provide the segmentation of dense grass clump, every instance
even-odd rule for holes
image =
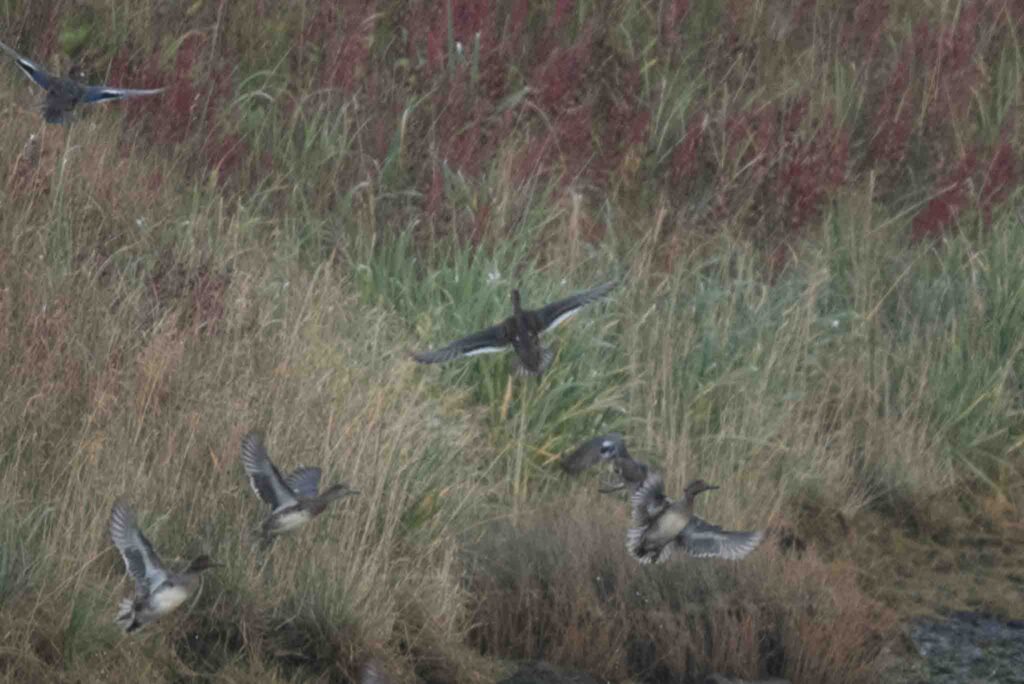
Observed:
[[[515,659],[543,659],[614,681],[691,681],[711,672],[805,682],[880,682],[899,653],[899,620],[922,612],[965,607],[1021,616],[1024,273],[1021,12],[1016,3],[654,2],[473,2],[111,3],[2,3],[3,41],[60,72],[75,58],[96,78],[131,87],[168,86],[163,97],[91,108],[69,130],[43,126],[25,79],[7,64],[0,79],[0,363],[0,672],[6,681],[353,680],[370,660],[400,681],[497,682]],[[569,482],[554,461],[581,440],[611,429],[625,433],[632,455],[664,471],[670,494],[696,476],[722,486],[701,501],[701,514],[730,527],[769,530],[764,546],[740,565],[677,559],[667,566],[639,567],[624,552],[627,502],[596,493],[592,475]],[[223,562],[188,608],[128,639],[112,623],[116,601],[131,590],[105,528],[116,496],[130,499],[155,547],[172,564],[202,551]],[[513,286],[534,306],[616,277],[623,285],[550,336],[558,357],[541,380],[510,377],[507,354],[418,368],[406,352],[446,342],[506,317]],[[313,464],[362,491],[264,555],[252,533],[265,511],[247,487],[239,460],[239,440],[259,428],[281,469]]]
[[[893,613],[858,590],[854,567],[844,563],[825,563],[812,554],[789,556],[772,548],[734,569],[681,562],[642,569],[624,553],[620,527],[625,507],[621,501],[595,501],[596,496],[573,496],[571,501],[530,512],[519,525],[494,525],[480,541],[467,547],[474,573],[475,621],[469,638],[485,653],[508,657],[548,659],[598,673],[611,681],[678,681],[684,677],[699,680],[711,671],[732,672],[745,677],[782,676],[799,681],[863,681],[875,672],[875,661],[893,628]]]

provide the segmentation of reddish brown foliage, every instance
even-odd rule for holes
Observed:
[[[556,36],[563,31],[570,18],[570,15],[575,8],[576,0],[555,0],[555,8],[548,25],[549,35]]]
[[[903,163],[911,135],[912,117],[909,88],[912,53],[906,44],[900,58],[894,67],[881,92],[881,100],[877,105],[871,123],[872,136],[870,142],[869,160],[883,169]]]
[[[505,22],[505,27],[500,45],[502,52],[506,57],[510,57],[522,41],[524,32],[526,28],[530,10],[530,0],[513,0],[510,4],[509,14]]]
[[[573,178],[579,175],[593,158],[593,146],[591,137],[593,133],[592,124],[594,116],[593,105],[587,103],[573,108],[561,111],[554,123],[555,138],[557,142],[557,151],[565,173],[568,177]]]
[[[818,216],[822,202],[845,182],[849,152],[849,135],[847,131],[837,128],[830,113],[807,140],[793,143],[788,154],[784,159],[781,170],[774,185],[779,197],[786,198],[786,214],[789,227],[795,230],[802,227]]]
[[[207,42],[203,35],[194,32],[182,41],[175,55],[171,74],[159,68],[155,54],[136,65],[124,50],[115,57],[111,70],[117,80],[140,80],[143,85],[164,84],[168,90],[158,98],[144,98],[128,103],[128,120],[141,126],[144,132],[160,145],[175,146],[194,141],[193,135],[199,135],[199,144],[192,148],[192,162],[206,171],[215,171],[220,182],[226,181],[241,168],[243,160],[250,154],[249,145],[235,132],[228,110],[233,93],[232,68],[228,55],[216,59],[202,54]],[[266,152],[263,156],[264,172],[273,166],[272,158]]]
[[[359,0],[355,2],[337,3],[321,3],[301,32],[300,53],[305,49],[312,49],[321,53],[318,60],[318,82],[323,86],[349,91],[356,85],[360,77],[365,75],[370,52],[369,47],[378,8],[375,0]]]
[[[45,29],[42,35],[38,41],[39,50],[42,55],[50,54],[55,49],[60,28],[61,8],[59,4],[53,6],[46,21]]]
[[[986,224],[991,223],[993,208],[1007,199],[1011,191],[1020,185],[1020,177],[1021,161],[1020,156],[1009,142],[1004,142],[999,145],[987,167],[980,195],[980,202]]]
[[[855,49],[860,52],[862,60],[869,63],[873,60],[877,50],[890,13],[890,0],[866,0],[856,4],[851,21],[841,27],[840,43],[844,51]]]
[[[680,142],[675,148],[672,155],[670,172],[674,186],[686,185],[690,181],[699,173],[698,154],[707,126],[707,115],[701,111],[691,115],[687,125],[685,134]]]
[[[725,122],[726,167],[740,170],[736,179],[720,179],[716,192],[716,210],[722,219],[748,196],[755,200],[748,221],[761,229],[762,234],[782,236],[798,231],[818,216],[824,200],[846,181],[850,145],[849,132],[837,126],[830,112],[815,121],[808,116],[809,102],[806,96],[786,106],[774,105],[735,114]]]
[[[384,3],[374,0],[342,3],[325,0],[274,17],[297,33],[297,44],[268,61],[286,60],[283,93],[252,121],[273,117],[284,123],[302,116],[309,89],[324,86],[352,94],[356,154],[343,159],[351,168],[331,171],[334,178],[358,181],[384,167],[402,131],[401,169],[387,180],[414,187],[432,220],[447,216],[443,164],[473,185],[507,160],[512,181],[520,185],[535,180],[599,192],[662,193],[689,217],[686,224],[747,226],[763,236],[763,230],[793,232],[813,222],[830,196],[851,179],[874,173],[891,194],[881,200],[898,199],[907,178],[941,178],[936,194],[919,216],[915,234],[944,230],[964,201],[949,150],[975,149],[979,160],[972,188],[986,219],[1020,182],[1015,139],[992,151],[978,134],[976,101],[988,97],[990,62],[1024,12],[1010,0],[982,0],[939,11],[909,13],[892,0],[872,0],[836,8],[807,0],[753,12],[753,4],[734,0],[714,9],[685,0],[660,2],[655,13],[634,12],[619,4],[601,10],[574,1],[485,3],[468,0],[445,2]],[[165,95],[121,104],[138,137],[173,152],[193,176],[211,172],[238,189],[284,162],[272,137],[248,137],[247,103],[236,106],[237,69],[253,68],[252,36],[197,31],[183,35],[175,54],[128,45],[116,54],[109,68],[110,79],[131,86],[167,85]],[[765,49],[785,54],[788,46],[804,45],[809,27],[832,30],[845,59],[855,66],[865,106],[840,124],[813,90],[787,95],[787,102],[743,95],[759,75]],[[707,83],[690,102],[679,140],[665,160],[663,143],[682,123],[664,118],[672,103],[659,100],[659,82],[679,67]],[[57,15],[35,11],[36,55],[55,42]],[[754,22],[779,15],[786,30],[765,39],[770,27]],[[710,34],[691,33],[689,23],[713,18],[718,22]],[[736,96],[728,107],[715,100],[723,87]],[[646,46],[632,40],[646,29],[652,32]],[[170,27],[191,25],[170,11]],[[702,45],[681,45],[684,34],[702,41]],[[261,12],[278,12],[273,3],[262,3]],[[317,198],[316,207],[332,206],[332,200]],[[656,160],[649,140],[659,141]],[[455,40],[462,50],[447,54]]]
[[[207,143],[204,147],[204,153],[207,167],[218,174],[218,179],[223,181],[237,171],[244,157],[248,151],[248,147],[237,134],[225,133],[207,138]]]
[[[1020,186],[1021,159],[1009,142],[1002,142],[984,156],[975,150],[969,151],[936,183],[934,194],[922,210],[915,216],[912,227],[912,238],[916,240],[939,237],[952,228],[963,210],[971,206],[977,207],[985,224],[991,223],[993,209],[1006,200],[1014,189]],[[979,157],[988,160],[980,162]]]
[[[971,152],[963,157],[950,172],[937,183],[936,193],[919,214],[914,219],[912,229],[912,238],[917,240],[929,237],[938,237],[952,224],[968,201],[968,186],[972,174],[977,167],[977,159],[975,153]]]
[[[160,137],[171,139],[176,132],[179,136],[191,126],[194,120],[194,108],[198,106],[201,94],[197,78],[200,74],[194,73],[198,70],[197,63],[200,49],[205,41],[201,35],[193,34],[182,42],[176,54],[173,70],[174,80],[165,96],[165,114],[161,121],[162,125],[159,130]]]
[[[496,3],[483,3],[472,0],[452,0],[452,36],[448,35],[448,18],[446,2],[428,2],[417,4],[409,14],[406,26],[410,36],[409,48],[414,54],[424,51],[430,74],[436,77],[441,76],[447,63],[448,38],[461,46],[462,54],[467,61],[478,43],[481,61],[485,60],[496,50],[509,49],[509,33],[499,38],[500,9]],[[524,28],[529,8],[520,2],[511,7],[512,20],[507,26],[516,40]]]
[[[481,46],[489,46],[493,44],[494,23],[497,16],[497,11],[493,4],[476,2],[472,0],[464,0],[460,1],[453,1],[453,14],[452,19],[454,35],[454,39],[459,41],[468,48],[474,41],[476,36],[480,37]]]
[[[919,57],[934,65],[934,75],[936,91],[929,103],[926,120],[928,127],[938,127],[947,122],[957,124],[965,118],[973,99],[976,86],[982,74],[974,61],[979,23],[980,3],[965,3],[955,24],[945,26],[938,32],[923,31],[920,37]]]
[[[564,48],[555,48],[537,70],[536,75],[532,81],[539,94],[538,99],[540,104],[551,113],[572,105],[571,99],[579,96],[579,92],[584,86],[584,70],[590,63],[592,56],[591,52],[592,38],[589,33],[582,36],[571,46]]]
[[[690,0],[673,0],[664,6],[661,16],[659,35],[660,39],[668,45],[677,45],[680,41],[679,28],[682,23],[690,11]]]
[[[553,144],[552,135],[533,137],[519,148],[518,154],[514,157],[512,178],[516,186],[524,184],[532,177],[541,173],[544,160]]]
[[[432,165],[431,171],[429,188],[426,194],[425,212],[430,216],[436,216],[442,207],[444,195],[444,182],[443,171],[441,167],[441,163],[435,160]]]

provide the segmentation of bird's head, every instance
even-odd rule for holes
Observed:
[[[359,490],[355,490],[342,483],[334,484],[327,488],[323,493],[323,498],[327,500],[333,500],[342,498],[346,496],[359,494]]]
[[[513,313],[517,315],[522,312],[520,291],[517,289],[513,289],[511,294],[511,298],[513,307]]]
[[[76,61],[71,64],[68,69],[67,76],[70,79],[77,82],[81,82],[85,81],[86,77],[85,69],[81,63]]]
[[[199,572],[216,567],[221,567],[223,564],[215,562],[205,553],[194,558],[187,569],[190,572]]]
[[[708,483],[701,479],[696,479],[687,484],[685,491],[686,495],[691,498],[702,492],[712,490],[718,489],[719,487]]]
[[[599,448],[601,459],[605,461],[610,460],[621,454],[624,444],[623,436],[619,433],[610,433],[603,438]]]

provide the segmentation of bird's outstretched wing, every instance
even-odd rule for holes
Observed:
[[[549,304],[543,307],[535,312],[539,326],[539,331],[544,332],[553,329],[573,316],[584,306],[604,297],[618,285],[618,281],[610,281],[603,284]]]
[[[640,462],[628,457],[622,457],[614,460],[614,471],[631,490],[637,488],[642,485],[650,472],[650,468],[644,463]]]
[[[619,449],[623,439],[617,432],[593,437],[579,445],[572,451],[562,455],[560,459],[560,465],[568,474],[575,475],[595,465],[603,460],[609,460],[620,453]]]
[[[632,517],[633,525],[638,528],[648,526],[654,518],[668,503],[664,493],[664,483],[662,475],[656,471],[649,473],[644,481],[631,496]]]
[[[125,502],[119,499],[112,508],[110,530],[112,541],[121,554],[127,571],[135,580],[137,597],[144,598],[154,589],[167,580],[167,573],[149,541],[138,528],[134,512]]]
[[[505,351],[509,348],[510,341],[506,337],[502,325],[496,325],[453,342],[441,348],[424,352],[413,352],[412,357],[419,363],[428,364],[446,362],[458,358]]]
[[[269,504],[274,512],[297,504],[298,500],[295,493],[287,484],[276,467],[270,460],[260,435],[255,432],[250,432],[242,439],[241,454],[241,459],[252,489],[265,503]]]
[[[311,498],[317,496],[321,474],[321,469],[317,467],[303,467],[298,468],[289,475],[286,480],[286,485],[297,495],[304,498]]]
[[[674,543],[662,543],[650,545],[647,538],[652,523],[668,504],[664,491],[663,479],[660,473],[652,471],[632,496],[632,526],[626,532],[626,547],[629,554],[643,564],[658,563],[663,562],[669,558],[673,550]]]
[[[97,103],[115,100],[160,94],[165,90],[164,88],[150,89],[129,89],[117,88],[106,86],[86,86],[84,92],[82,99],[82,103]]]
[[[11,57],[12,57],[17,65],[32,81],[45,90],[49,90],[55,78],[38,64],[24,57],[5,44],[0,41],[0,48]]]
[[[572,451],[561,455],[559,462],[563,470],[572,475],[576,475],[597,464],[601,459],[601,445],[604,440],[604,436],[598,436],[585,441]]]
[[[694,516],[676,539],[676,543],[690,555],[696,557],[716,557],[731,560],[739,560],[745,557],[759,545],[763,538],[762,531],[746,532],[728,531]]]

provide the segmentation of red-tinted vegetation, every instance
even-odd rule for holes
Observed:
[[[390,180],[419,197],[433,234],[454,229],[444,205],[443,168],[475,183],[508,158],[515,183],[545,177],[564,189],[641,198],[663,194],[692,227],[746,226],[754,237],[784,242],[812,227],[829,199],[872,175],[884,181],[886,202],[907,206],[920,198],[897,189],[909,178],[933,178],[932,196],[914,221],[913,236],[941,234],[951,228],[966,207],[977,206],[984,223],[1019,184],[1016,162],[1017,133],[1011,126],[994,147],[988,127],[978,125],[978,106],[994,85],[991,70],[1020,27],[1021,8],[1005,0],[966,3],[945,13],[907,13],[886,0],[859,3],[846,11],[809,0],[790,7],[764,6],[764,16],[753,16],[750,3],[618,3],[601,9],[574,1],[486,3],[472,1],[387,3],[369,1],[304,3],[301,8],[263,5],[258,19],[235,7],[225,8],[231,22],[269,21],[296,41],[275,41],[265,54],[245,53],[244,31],[190,32],[195,18],[169,10],[162,14],[158,42],[120,47],[111,62],[110,79],[120,82],[169,85],[165,97],[128,104],[132,124],[155,145],[181,149],[196,173],[214,173],[240,190],[265,183],[281,152],[245,123],[249,107],[263,108],[284,129],[296,105],[313,91],[334,92],[336,106],[355,102],[356,147],[366,156],[355,176],[387,164],[397,130],[405,130],[404,173]],[[813,50],[811,26],[836,34],[835,59],[859,79],[864,106],[844,112],[820,97],[828,82],[809,82],[784,94],[753,90],[756,80],[735,80],[745,70],[755,70],[776,41],[798,50]],[[280,89],[271,106],[255,98],[238,102],[241,59],[276,72]],[[656,116],[674,107],[672,83],[702,75],[709,83],[667,120]],[[57,16],[34,14],[42,22],[30,47],[44,56],[53,50]],[[973,160],[983,167],[985,189],[965,189]],[[259,160],[263,174],[238,178],[244,160]],[[642,45],[631,41],[631,32],[653,31],[657,42]],[[723,105],[716,80],[734,91]],[[768,27],[760,36],[750,22]]]

